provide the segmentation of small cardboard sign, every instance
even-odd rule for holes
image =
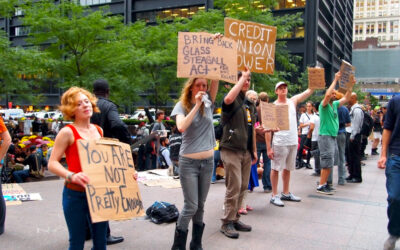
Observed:
[[[235,41],[226,37],[215,39],[213,34],[211,34],[204,32],[179,32],[178,37],[178,49],[177,72],[177,78],[188,78],[203,77],[209,79],[221,80],[232,83],[237,83],[237,46]]]
[[[289,130],[289,106],[287,105],[276,105],[272,103],[262,102],[263,101],[260,102],[261,108],[261,112],[262,126],[267,129],[274,129],[278,128],[281,130]]]
[[[308,67],[308,74],[309,88],[312,89],[325,89],[326,84],[325,81],[325,73],[324,68],[312,68]]]
[[[82,171],[87,174],[90,179],[90,183],[86,185],[86,194],[91,217],[93,223],[111,220],[123,220],[144,215],[144,209],[137,182],[133,177],[135,173],[134,165],[130,146],[126,143],[104,139],[98,140],[78,140],[77,145],[78,145],[79,159],[82,167]]]
[[[342,60],[341,69],[340,67],[341,77],[339,81],[339,87],[338,91],[344,94],[348,91],[347,90],[351,88],[353,84],[353,80],[355,76],[355,67],[353,66],[348,62],[344,60]]]
[[[272,74],[274,73],[275,59],[275,49],[277,28],[273,26],[268,26],[263,24],[252,22],[238,20],[230,18],[225,18],[224,24],[225,28],[225,37],[231,38],[237,42],[237,48],[238,54],[237,58],[238,64],[238,70],[244,70],[246,66],[251,72]]]

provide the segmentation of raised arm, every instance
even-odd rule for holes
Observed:
[[[209,91],[211,100],[214,104],[218,91],[219,83],[219,80],[211,80],[210,88]]]
[[[314,90],[309,88],[303,92],[292,97],[291,99],[293,102],[296,107],[297,105],[297,104],[302,102],[312,95],[314,91]]]
[[[356,82],[356,80],[353,76],[352,80],[352,84],[350,88],[350,89],[347,90],[345,95],[339,100],[339,106],[341,106],[347,103],[350,99],[352,92],[353,87]]]
[[[325,94],[324,98],[322,102],[322,106],[325,107],[329,103],[333,90],[334,92],[335,87],[341,76],[341,75],[340,71],[335,74],[335,77],[333,81],[328,89]]]
[[[247,71],[244,71],[242,75],[237,84],[233,87],[231,89],[225,97],[224,99],[224,103],[227,105],[228,105],[232,104],[241,91],[245,82],[250,76],[250,71],[247,67],[246,70]]]

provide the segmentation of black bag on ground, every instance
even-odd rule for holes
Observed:
[[[150,219],[153,223],[157,224],[174,222],[177,221],[177,220],[179,216],[179,212],[175,205],[170,203],[161,201],[162,202],[156,201],[146,210],[146,214]]]

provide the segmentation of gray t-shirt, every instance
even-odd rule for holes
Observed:
[[[180,155],[190,154],[195,153],[206,151],[213,149],[216,145],[215,138],[212,113],[213,105],[209,108],[204,107],[204,115],[201,114],[200,109],[196,114],[192,122],[185,132],[182,133],[182,143],[180,149]],[[175,106],[171,114],[171,117],[176,118],[176,115],[181,114],[186,116],[187,112],[179,101]]]

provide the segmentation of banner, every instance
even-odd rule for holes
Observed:
[[[261,114],[262,124],[264,128],[269,129],[274,129],[278,128],[281,130],[289,130],[289,109],[288,105],[276,105],[272,103],[262,102],[263,101],[260,102],[261,108]]]
[[[78,146],[79,157],[83,172],[87,174],[90,179],[90,183],[86,187],[86,191],[87,199],[91,216],[93,222],[100,222],[110,220],[123,220],[144,215],[144,210],[137,182],[134,178],[135,170],[130,145],[109,139],[101,139],[99,140],[78,140],[77,144]]]
[[[215,39],[213,34],[202,32],[179,32],[178,37],[178,49],[177,72],[177,78],[192,78],[199,77],[211,79],[221,80],[232,83],[237,83],[237,57],[236,42],[233,40],[226,37]]]
[[[346,93],[348,89],[350,89],[353,85],[353,80],[355,76],[355,67],[351,65],[351,64],[344,60],[342,60],[341,69],[340,67],[341,77],[339,81],[339,87],[338,91],[344,94]]]
[[[325,81],[325,73],[324,68],[312,68],[308,67],[308,76],[309,88],[312,89],[325,89],[326,84]]]
[[[238,63],[238,70],[244,70],[246,66],[251,72],[272,74],[274,73],[275,59],[275,53],[276,35],[277,29],[273,26],[269,26],[253,22],[243,21],[230,18],[225,18],[225,37],[231,38],[237,42],[237,51],[238,55],[237,59]]]

